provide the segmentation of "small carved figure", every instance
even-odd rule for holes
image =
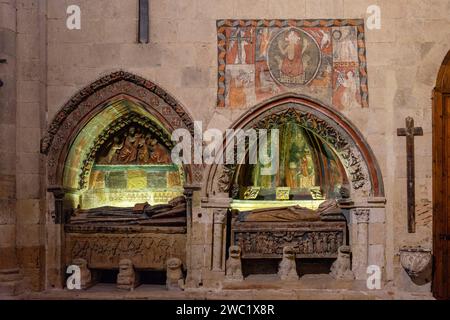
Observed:
[[[330,275],[335,279],[348,280],[354,280],[354,275],[351,269],[351,260],[350,258],[351,250],[349,246],[341,246],[338,250],[338,257],[334,263],[332,264],[331,269]]]
[[[282,260],[279,265],[278,274],[281,278],[281,280],[298,280],[298,276],[296,268],[295,253],[294,248],[290,246],[287,246],[283,247],[283,255]]]
[[[182,261],[178,258],[171,258],[167,260],[166,265],[167,266],[166,273],[166,285],[168,290],[183,290],[184,288],[184,279],[182,269]]]
[[[342,199],[346,199],[350,198],[350,187],[348,185],[345,185],[341,186],[341,187],[339,191],[340,196]]]
[[[91,272],[87,266],[87,262],[85,259],[81,258],[77,258],[75,259],[74,259],[72,264],[78,266],[80,269],[81,283],[81,289],[87,289],[92,286],[92,279]]]
[[[242,269],[241,256],[241,247],[236,245],[234,245],[229,247],[229,258],[227,259],[226,266],[226,278],[229,280],[235,280],[242,281],[243,279]]]
[[[119,273],[117,277],[117,288],[127,290],[132,290],[139,285],[138,277],[136,273],[135,272],[132,261],[128,259],[122,259],[119,263]]]
[[[138,144],[140,140],[140,134],[136,132],[136,128],[134,127],[130,127],[127,134],[126,135],[123,146],[120,151],[119,156],[121,163],[128,164],[133,162],[136,160],[138,151]]]

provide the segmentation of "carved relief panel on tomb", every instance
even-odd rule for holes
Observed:
[[[298,222],[287,225],[282,223],[272,224],[261,223],[248,228],[244,227],[233,229],[234,244],[240,246],[243,252],[242,258],[281,258],[285,246],[292,246],[298,258],[312,258],[316,257],[325,258],[332,258],[337,257],[338,248],[346,243],[346,227],[345,222],[333,222],[310,224]]]
[[[218,39],[218,83],[218,107],[247,108],[267,99],[285,92],[304,94],[317,99],[340,110],[346,110],[358,107],[368,107],[367,78],[364,37],[364,20],[360,19],[336,20],[221,20],[217,21]]]

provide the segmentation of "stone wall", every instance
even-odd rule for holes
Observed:
[[[0,51],[0,58],[6,56],[9,64],[0,66],[0,77],[6,84],[0,91],[1,206],[5,208],[0,216],[0,245],[12,257],[16,241],[19,261],[24,272],[31,277],[34,289],[43,288],[44,269],[51,270],[56,261],[57,241],[47,207],[44,173],[39,158],[39,135],[62,106],[79,90],[102,76],[121,69],[153,81],[165,89],[188,109],[194,120],[204,121],[204,127],[226,129],[246,110],[215,109],[217,90],[217,54],[216,19],[231,18],[303,19],[324,18],[365,18],[368,5],[377,4],[381,7],[381,30],[366,30],[369,95],[369,108],[345,114],[360,130],[374,152],[382,170],[387,202],[385,216],[377,215],[377,224],[371,227],[373,236],[383,231],[385,247],[376,253],[385,256],[387,280],[403,278],[398,259],[398,248],[406,244],[431,246],[431,176],[432,170],[431,135],[431,94],[440,65],[449,48],[450,27],[450,1],[446,0],[245,0],[176,0],[150,1],[150,44],[137,44],[137,0],[0,0],[0,42],[5,44]],[[406,165],[405,138],[396,136],[396,128],[404,127],[405,116],[413,116],[417,126],[423,126],[425,136],[416,138],[416,201],[418,206],[417,233],[408,235],[406,216]],[[212,211],[200,209],[200,196],[194,195],[192,250],[192,266],[202,272],[210,267],[213,223]],[[66,9],[72,3],[81,7],[81,30],[67,30],[66,25]],[[48,247],[46,256],[41,250],[47,241]],[[57,285],[47,277],[46,286]],[[17,5],[17,23],[14,13]],[[15,223],[17,216],[17,240]]]

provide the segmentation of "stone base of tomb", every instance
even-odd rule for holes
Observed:
[[[20,295],[24,293],[28,286],[26,279],[20,274],[18,269],[8,269],[6,270],[0,270],[0,295],[11,296],[15,296]]]
[[[90,269],[118,269],[120,260],[123,259],[130,259],[135,269],[166,271],[166,260],[170,258],[179,258],[186,266],[186,227],[178,226],[171,227],[165,226],[95,226],[83,225],[79,226],[73,225],[67,225],[65,229],[66,231],[66,263],[70,264],[74,259],[79,258],[85,259]]]

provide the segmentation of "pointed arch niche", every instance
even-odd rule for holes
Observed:
[[[327,230],[336,227],[342,243],[350,245],[352,254],[352,271],[358,281],[366,279],[367,265],[374,264],[385,267],[384,255],[379,253],[385,249],[384,236],[378,241],[369,241],[372,223],[381,226],[385,215],[385,202],[382,175],[375,156],[359,130],[340,112],[306,96],[287,94],[269,100],[250,109],[231,126],[235,134],[240,130],[278,128],[280,133],[278,170],[271,176],[263,178],[258,173],[258,168],[247,163],[237,165],[217,163],[209,166],[205,174],[206,182],[203,189],[202,207],[206,209],[214,222],[212,242],[210,271],[215,272],[225,272],[227,253],[231,245],[240,245],[241,253],[249,274],[265,267],[264,272],[275,273],[271,259],[281,258],[282,246],[292,245],[300,258],[324,256],[321,248],[321,244],[308,246],[309,237],[319,239],[323,234],[313,236],[322,226]],[[319,212],[324,206],[335,206],[337,221],[325,220],[315,223],[307,221],[299,216],[289,216],[292,210],[304,210],[308,212]],[[221,147],[224,153],[236,143],[236,137],[231,135],[226,137]],[[288,237],[278,240],[279,234],[288,234],[293,230],[299,231],[298,238]],[[252,188],[257,188],[256,197],[246,197],[245,193],[251,193]],[[285,189],[285,196],[282,200],[275,194]],[[320,190],[321,197],[315,198],[314,190]],[[326,256],[333,259],[337,256],[335,252]],[[280,220],[274,217],[280,213]]]
[[[46,154],[48,201],[49,211],[54,213],[54,224],[64,224],[62,228],[49,224],[46,230],[49,241],[52,245],[49,256],[48,282],[51,287],[64,287],[65,267],[80,259],[100,275],[118,269],[121,259],[130,259],[135,269],[164,273],[167,259],[174,257],[180,259],[184,270],[189,270],[189,251],[192,204],[192,192],[200,185],[202,178],[202,169],[194,165],[178,166],[172,163],[170,155],[172,131],[185,128],[193,137],[194,125],[192,119],[180,103],[159,86],[141,77],[122,71],[118,71],[103,77],[81,90],[67,102],[55,116],[41,142],[41,153]]]
[[[343,181],[348,182],[352,198],[357,199],[380,197],[384,197],[384,190],[381,172],[373,152],[358,129],[347,119],[337,111],[307,97],[289,94],[275,98],[256,106],[248,111],[237,121],[233,125],[231,129],[237,130],[277,128],[288,123],[294,124],[303,132],[302,136],[311,135],[321,144],[318,148],[327,148],[342,168]],[[218,165],[212,165],[207,174],[207,183],[204,192],[204,196],[213,196],[218,193],[236,194],[233,184],[239,181],[242,170],[241,166]],[[231,138],[224,142],[223,148],[226,149],[229,143],[235,143]],[[323,164],[315,166],[318,169],[323,168]]]
[[[102,169],[107,163],[104,159],[109,151],[114,153],[114,144],[124,144],[130,128],[146,143],[145,136],[150,137],[170,153],[170,136],[173,130],[182,128],[187,130],[193,134],[193,121],[183,107],[171,96],[161,88],[152,82],[135,75],[123,71],[119,71],[103,77],[81,90],[67,102],[54,118],[41,142],[41,152],[47,155],[47,179],[49,190],[53,192],[56,198],[64,197],[65,207],[75,208],[79,206],[89,208],[96,206],[114,205],[125,206],[133,203],[121,200],[108,202],[103,195],[89,199],[82,196],[97,182],[93,180],[93,168]],[[200,183],[202,171],[188,165],[178,169],[166,159],[153,161],[135,160],[135,165],[158,163],[170,171],[179,171],[179,179],[172,189],[174,197],[183,193],[183,185],[190,186]],[[145,177],[135,176],[137,183],[145,183]],[[119,163],[126,167],[128,164],[124,154]],[[151,204],[166,202],[162,199],[156,200],[150,199]],[[97,180],[100,184],[107,183],[106,179]],[[141,199],[136,199],[131,202],[146,202]],[[119,180],[118,185],[127,183]],[[113,173],[110,178],[114,180]]]

